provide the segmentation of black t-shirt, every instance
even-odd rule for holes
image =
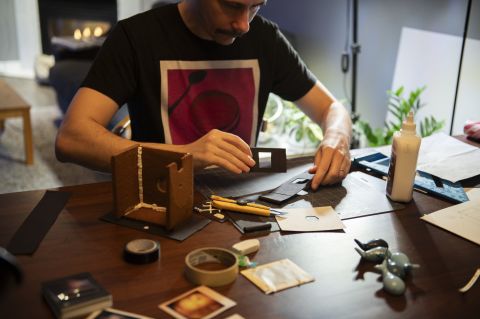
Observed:
[[[294,101],[304,96],[312,87],[316,80],[301,60],[275,24],[259,16],[253,19],[248,33],[226,46],[198,38],[186,27],[179,13],[177,4],[160,7],[118,22],[103,45],[82,85],[96,90],[111,98],[119,105],[128,103],[132,130],[132,139],[136,141],[184,144],[192,142],[214,128],[236,134],[253,146],[256,140],[269,93],[272,92],[287,100]]]

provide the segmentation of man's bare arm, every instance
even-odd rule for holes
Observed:
[[[68,111],[57,135],[55,146],[56,155],[60,161],[76,163],[99,171],[111,171],[110,163],[111,157],[136,144],[140,143],[119,137],[105,128],[118,109],[116,102],[99,92],[89,88],[80,88],[69,107]],[[247,172],[255,163],[251,157],[250,146],[237,136],[216,130],[212,130],[203,137],[192,143],[184,145],[176,145],[153,143],[141,143],[143,145],[160,149],[193,154],[195,167],[203,167],[207,165],[218,165],[236,173]]]
[[[311,90],[303,97],[296,102],[303,111],[314,121],[322,127],[324,137],[316,153],[314,161],[314,165],[309,172],[315,174],[311,184],[313,189],[317,189],[320,184],[333,184],[342,180],[346,175],[350,168],[350,158],[349,151],[352,129],[352,125],[350,117],[347,111],[321,83],[317,82]]]

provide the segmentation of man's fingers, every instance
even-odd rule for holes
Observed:
[[[249,171],[250,167],[254,166],[255,162],[252,158],[252,154],[249,145],[246,143],[239,137],[233,134],[224,132],[217,130],[211,130],[206,137],[207,148],[213,148],[216,152],[217,148],[222,150],[226,153],[218,154],[227,160],[234,161],[234,164],[242,169],[242,171]],[[227,153],[233,155],[231,156],[227,156]],[[244,164],[239,164],[238,161],[240,161]]]
[[[322,182],[326,175],[330,167],[333,155],[333,149],[329,148],[322,148],[317,152],[317,156],[315,158],[315,164],[316,168],[315,175],[312,179],[311,188],[315,191]]]
[[[239,136],[214,129],[205,135],[200,139],[186,146],[186,151],[192,153],[197,166],[217,165],[237,174],[250,171],[250,167],[255,166],[255,161],[252,159],[250,147]]]
[[[246,167],[243,171],[249,171],[250,167],[252,167],[256,164],[252,157],[240,149],[235,146],[237,145],[232,144],[227,141],[223,141],[216,146],[224,152],[230,154],[229,158],[233,157],[234,158],[236,162],[240,162]]]
[[[309,173],[316,175],[312,179],[311,186],[313,190],[317,189],[319,185],[325,185],[338,183],[348,174],[351,163],[349,153],[345,154],[341,152],[328,147],[319,149],[315,158],[315,166],[309,169]]]
[[[328,185],[329,184],[334,184],[339,182],[345,177],[348,172],[346,169],[347,164],[346,162],[347,158],[343,153],[339,152],[335,152],[333,159],[328,172],[327,175],[322,182],[322,184]]]
[[[214,152],[213,156],[215,156],[211,160],[214,164],[222,166],[236,173],[246,172],[250,172],[250,166],[243,161],[237,157],[237,155],[223,149],[224,145],[222,147],[218,147]],[[231,168],[232,166],[237,169],[232,170]],[[244,156],[246,155],[242,153]]]
[[[351,164],[351,161],[349,156],[345,156],[342,163],[341,167],[339,171],[339,177],[343,178],[349,173]]]
[[[235,135],[230,133],[222,132],[223,134],[222,138],[227,142],[231,144],[242,151],[243,153],[248,154],[251,158],[253,155],[250,148],[250,147],[244,140],[239,137]]]

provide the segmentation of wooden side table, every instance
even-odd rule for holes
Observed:
[[[24,144],[25,152],[25,160],[26,164],[31,165],[33,164],[33,142],[30,115],[30,105],[17,94],[9,85],[0,79],[0,129],[3,129],[5,119],[13,117],[22,117],[23,121]]]

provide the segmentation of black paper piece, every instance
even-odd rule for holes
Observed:
[[[241,213],[228,211],[227,213],[232,224],[243,234],[254,232],[263,231],[271,231],[271,232],[280,230],[274,216],[270,217],[262,216],[251,214]]]
[[[43,197],[22,224],[8,244],[7,249],[10,252],[15,255],[32,255],[36,250],[66,204],[71,194],[67,192],[51,191],[46,191]]]

